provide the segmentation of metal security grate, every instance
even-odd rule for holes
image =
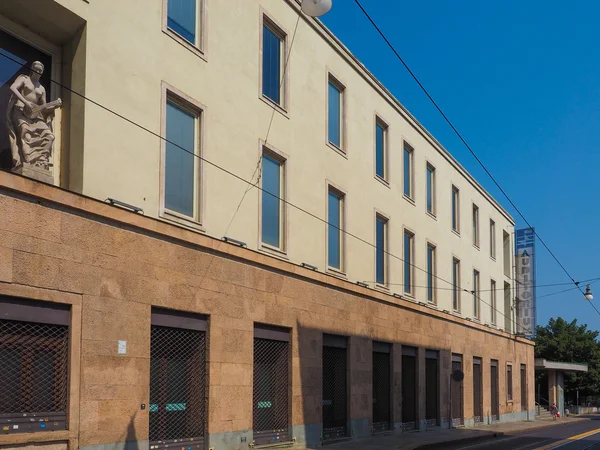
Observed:
[[[343,348],[323,346],[323,396],[322,405],[323,411],[323,440],[327,441],[333,439],[347,436],[347,349]]]
[[[520,368],[520,376],[521,398],[521,410],[523,411],[527,410],[527,380],[526,365],[522,364]]]
[[[149,413],[150,417],[149,436],[151,444],[167,444],[175,440],[179,443],[186,442],[185,447],[203,448],[203,443],[206,426],[206,339],[204,331],[157,326],[153,325],[151,329],[150,394]]]
[[[68,402],[68,341],[69,331],[68,326],[5,320],[0,320],[0,425],[5,433],[66,430],[66,414]]]
[[[373,355],[373,431],[376,433],[390,430],[391,412],[390,408],[391,398],[391,368],[390,353],[384,353],[375,351]]]
[[[264,444],[289,441],[289,398],[290,394],[289,373],[290,356],[289,351],[289,342],[258,338],[254,338],[253,411],[253,430],[255,444]]]
[[[473,401],[474,419],[474,423],[481,423],[483,419],[483,406],[482,397],[483,384],[482,377],[482,368],[481,359],[477,358],[476,360],[474,357],[473,366]]]
[[[499,421],[499,394],[498,371],[498,363],[494,359],[491,363],[491,369],[490,373],[491,381],[491,421]]]
[[[439,425],[439,366],[438,361],[439,360],[427,357],[426,362],[425,384],[426,386],[425,392],[426,402],[426,427],[435,427]]]
[[[450,381],[451,385],[451,402],[452,424],[456,427],[464,424],[463,409],[463,381],[458,381],[452,376]],[[462,358],[453,355],[452,368],[453,375],[457,371],[462,371]]]
[[[402,354],[402,365],[402,431],[410,431],[418,429],[417,414],[417,360],[415,355]]]

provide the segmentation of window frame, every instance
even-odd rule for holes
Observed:
[[[205,189],[203,189],[203,152],[205,145],[205,116],[208,110],[203,104],[163,81],[161,85],[162,93],[161,106],[162,110],[161,117],[161,135],[166,137],[167,129],[167,103],[172,103],[183,110],[196,116],[195,133],[194,139],[195,143],[194,174],[195,185],[194,190],[194,218],[168,209],[165,204],[166,180],[166,143],[165,139],[160,139],[160,184],[159,207],[159,218],[190,227],[198,231],[204,232],[203,220],[205,200]]]
[[[507,363],[506,366],[506,386],[507,402],[513,402],[514,393],[513,390],[513,378],[512,363]]]
[[[416,296],[415,291],[415,246],[416,235],[414,231],[404,226],[403,231],[403,268],[402,272],[403,286],[403,294],[413,298]],[[406,261],[407,250],[406,245],[407,236],[409,239],[409,261]],[[406,285],[406,275],[408,269],[410,279],[410,283]]]
[[[456,185],[452,185],[451,192],[451,223],[452,231],[459,235],[460,235],[460,227],[461,223],[460,218],[460,189]]]
[[[481,279],[481,275],[480,271],[474,268],[473,271],[473,318],[477,320],[481,320],[481,304],[480,300],[481,286],[480,287]]]
[[[478,249],[480,249],[480,210],[477,204],[472,203],[472,233],[473,237],[472,241],[473,245]]]
[[[258,219],[259,223],[258,231],[258,249],[280,257],[287,257],[287,249],[289,236],[288,229],[288,210],[286,202],[288,187],[287,177],[289,160],[288,156],[264,141],[260,140],[260,155],[261,173],[262,169],[263,157],[265,156],[279,163],[280,167],[280,214],[279,235],[280,246],[276,247],[263,241],[263,222],[262,218],[263,212],[263,199],[264,191],[262,190],[263,176],[261,176]]]
[[[494,279],[490,279],[490,301],[491,315],[490,320],[492,325],[497,325],[497,292],[496,294],[497,284]]]
[[[496,240],[496,224],[494,220],[490,218],[490,256],[495,262],[496,258],[496,247],[497,249]]]
[[[286,29],[261,7],[260,12],[259,37],[259,82],[258,86],[259,98],[267,104],[284,115],[289,118],[289,113],[288,109],[289,101],[289,81],[290,61],[288,60],[289,50],[289,34]],[[264,28],[266,25],[281,41],[280,69],[279,78],[280,103],[278,103],[263,93],[263,60],[264,38]]]
[[[390,218],[379,211],[375,210],[375,228],[374,232],[375,238],[375,277],[376,287],[385,289],[389,289],[389,226]],[[383,240],[384,244],[383,255],[383,273],[384,279],[382,284],[377,278],[377,253],[378,249],[377,244],[377,224],[378,220],[382,221],[384,225],[384,233]]]
[[[436,218],[436,181],[436,168],[431,163],[427,161],[426,164],[426,196],[425,194],[426,212],[432,217]],[[430,179],[431,181],[431,210],[429,210],[428,205],[429,189]],[[430,178],[429,173],[432,173]]]
[[[374,119],[373,133],[374,131],[373,140],[374,162],[374,175],[377,180],[389,187],[389,125],[380,115],[376,113]],[[382,153],[383,163],[383,177],[377,173],[377,128],[379,125],[383,131],[383,149]]]
[[[460,313],[461,309],[461,262],[459,258],[453,256],[452,263],[452,307],[454,312]],[[456,307],[454,306],[456,301]]]
[[[405,140],[403,140],[403,144],[402,171],[403,177],[402,190],[404,198],[410,201],[410,203],[415,204],[415,180],[414,161],[415,151],[413,146]],[[406,169],[408,167],[408,186],[406,180]],[[407,167],[405,160],[408,153],[409,162]],[[407,186],[409,190],[407,195],[406,191]]]
[[[327,180],[326,185],[326,215],[327,219],[325,240],[326,244],[325,252],[326,260],[326,266],[327,270],[337,275],[346,276],[346,235],[345,231],[346,217],[346,192],[336,185]],[[340,209],[340,244],[339,242],[340,248],[340,267],[338,268],[329,265],[329,195],[334,194],[339,197],[340,203],[339,207]]]
[[[427,294],[426,296],[429,303],[433,304],[437,304],[437,246],[433,243],[427,240],[426,247],[427,255],[426,253],[427,279]],[[429,272],[429,253],[431,249],[432,255],[432,266],[431,275]],[[429,293],[430,289],[432,295],[430,300],[429,297]],[[431,287],[429,284],[431,280]]]
[[[334,150],[346,158],[347,148],[346,117],[346,105],[347,101],[346,96],[346,85],[340,81],[340,78],[335,75],[329,70],[327,70],[327,82],[326,87],[327,91],[326,100],[326,112],[325,116],[326,126],[326,144]],[[340,142],[339,146],[329,140],[329,107],[330,103],[329,92],[329,85],[331,84],[340,92],[340,117],[339,122]]]
[[[207,57],[207,14],[208,10],[207,3],[210,0],[196,0],[196,29],[195,42],[193,43],[188,40],[168,26],[168,4],[169,0],[163,0],[162,15],[162,32],[198,56],[206,61]]]

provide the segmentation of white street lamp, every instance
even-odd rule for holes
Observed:
[[[591,285],[587,284],[586,289],[584,296],[585,299],[589,301],[593,300],[594,297],[593,297],[590,286]]]
[[[332,5],[332,0],[302,0],[301,8],[304,13],[310,16],[314,17],[318,17],[323,15],[327,13],[331,9]]]

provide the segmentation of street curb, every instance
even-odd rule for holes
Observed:
[[[425,450],[434,449],[439,446],[451,444],[472,444],[479,441],[483,442],[497,438],[506,436],[508,432],[517,434],[537,431],[543,429],[559,426],[563,426],[584,421],[591,420],[590,418],[579,418],[576,420],[560,423],[542,424],[526,429],[511,431],[496,431],[498,432],[489,431],[489,434],[455,439],[449,439],[420,445],[412,448],[412,450]],[[477,431],[486,431],[478,429]]]

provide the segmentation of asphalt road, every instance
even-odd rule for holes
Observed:
[[[590,420],[533,431],[516,434],[510,434],[490,440],[465,444],[449,444],[438,447],[441,450],[520,450],[548,450],[552,449],[569,450],[600,450],[600,417],[594,417]]]

